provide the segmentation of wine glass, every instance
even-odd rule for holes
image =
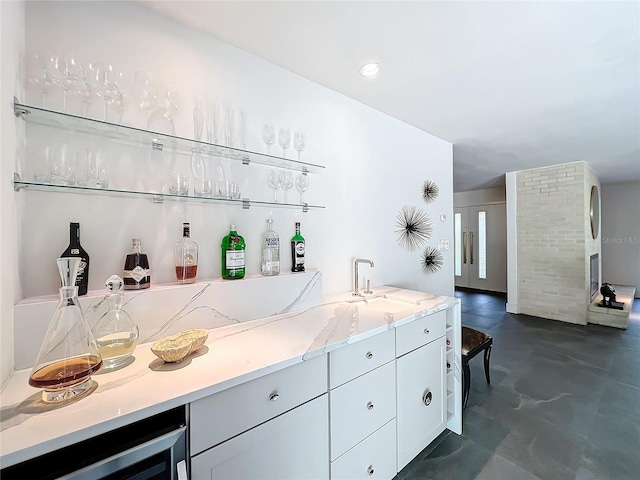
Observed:
[[[225,141],[227,146],[232,147],[234,142],[234,111],[229,104],[225,104],[223,108],[223,125]]]
[[[279,128],[278,141],[283,150],[283,157],[286,157],[286,150],[291,144],[291,132],[289,128]]]
[[[111,79],[112,83],[111,90],[112,88],[112,96],[108,101],[115,113],[115,123],[119,124],[121,123],[129,93],[128,94],[129,86],[129,82],[126,76],[121,72],[114,72]]]
[[[247,111],[244,109],[239,109],[239,133],[241,146],[243,150],[246,150],[246,145],[247,123]]]
[[[269,171],[268,182],[271,187],[274,191],[274,202],[278,203],[277,202],[277,190],[281,185],[281,177],[278,171],[273,169]]]
[[[52,83],[52,79],[47,69],[45,61],[41,56],[35,54],[30,57],[29,73],[28,80],[30,84],[39,87],[42,97],[42,106],[44,109],[46,96]]]
[[[82,116],[87,118],[88,114],[88,110],[93,99],[93,90],[90,83],[90,69],[83,69],[83,72],[81,80],[78,83],[76,91],[80,98],[82,105]]]
[[[265,124],[262,129],[262,137],[267,146],[267,153],[270,154],[270,150],[271,146],[275,141],[275,131],[273,125],[269,124]]]
[[[304,193],[307,189],[309,185],[309,182],[308,175],[301,173],[296,177],[295,184],[297,189],[300,193],[300,195],[301,203],[304,204]]]
[[[305,149],[306,145],[306,140],[305,133],[303,132],[296,132],[294,135],[293,144],[294,148],[298,153],[298,161],[302,160],[301,159],[301,154],[304,149]]]
[[[151,72],[145,71],[138,71],[134,73],[133,86],[133,95],[138,105],[145,113],[147,117],[147,127],[148,127],[151,114],[151,111],[156,107],[158,94],[156,89],[154,76]]]
[[[180,92],[176,85],[172,83],[168,83],[167,85],[161,88],[161,92],[158,100],[158,106],[162,115],[167,121],[172,122],[174,115],[179,111],[180,97]]]
[[[57,56],[52,56],[50,59],[51,73],[52,73],[54,82],[62,88],[63,92],[63,111],[67,113],[68,105],[68,92],[79,82],[82,77],[83,72],[82,68],[72,55],[70,54],[65,57]]]
[[[284,199],[285,203],[288,203],[288,190],[292,188],[294,184],[294,180],[292,172],[287,171],[283,171],[281,174],[281,186],[285,193]]]
[[[119,92],[115,80],[115,73],[112,65],[105,65],[98,63],[94,63],[91,68],[90,83],[95,92],[104,102],[104,119],[107,120],[108,104]]]

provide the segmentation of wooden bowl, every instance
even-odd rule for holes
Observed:
[[[194,352],[199,348],[204,345],[208,336],[208,330],[204,329],[191,329],[169,336],[161,338],[152,344],[151,349],[154,354],[164,361],[169,363],[182,361],[189,355]]]

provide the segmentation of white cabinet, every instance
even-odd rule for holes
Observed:
[[[397,388],[397,465],[398,472],[406,465],[445,429],[447,420],[446,410],[447,404],[445,381],[445,370],[446,366],[445,355],[446,337],[442,336],[398,358],[396,362]],[[444,322],[444,318],[439,317],[432,320]]]
[[[196,480],[235,480],[264,479],[277,480],[284,479],[297,480],[310,479],[325,480],[329,479],[327,405],[327,394],[317,398],[200,454],[191,459],[191,479]],[[224,415],[223,411],[214,413]],[[234,415],[242,415],[241,411]]]

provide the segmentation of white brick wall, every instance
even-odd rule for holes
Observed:
[[[600,182],[584,161],[517,172],[518,305],[521,313],[573,323],[586,324],[589,299],[589,255],[600,251],[600,237],[595,242],[591,237],[589,218],[589,202],[591,186]]]

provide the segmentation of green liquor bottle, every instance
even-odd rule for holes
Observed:
[[[221,246],[222,262],[222,279],[239,279],[245,276],[245,239],[236,232],[236,225],[232,224],[228,235],[223,238]]]
[[[291,238],[291,243],[292,266],[291,271],[294,272],[305,272],[305,265],[304,267],[305,260],[305,240],[300,233],[300,222],[296,222],[295,227],[295,235]]]

